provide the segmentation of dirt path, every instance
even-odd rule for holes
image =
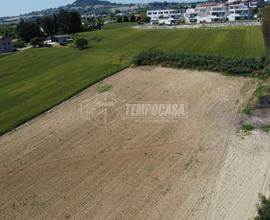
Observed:
[[[254,81],[247,78],[225,77],[220,74],[163,68],[142,67],[133,69],[127,69],[84,91],[76,97],[33,120],[15,131],[0,138],[0,219],[208,219],[246,219],[253,216],[258,192],[267,191],[269,179],[269,136],[256,132],[247,136],[236,132],[236,121],[238,109],[247,101],[254,88]],[[122,103],[188,103],[187,117],[170,120],[164,119],[130,118],[120,119],[113,126],[100,126],[82,115],[82,103],[91,100],[100,90],[108,90]],[[108,122],[116,116],[116,112],[106,114]],[[102,117],[103,111],[96,118]]]

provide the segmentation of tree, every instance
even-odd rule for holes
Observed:
[[[21,39],[17,39],[17,40],[13,42],[13,47],[17,48],[21,48],[25,47],[25,42]]]
[[[60,32],[65,33],[69,33],[67,34],[73,33],[80,32],[82,23],[81,21],[81,17],[79,13],[75,11],[69,11],[71,12],[62,9],[57,15],[56,18],[57,22],[57,26]]]
[[[122,21],[122,17],[121,16],[117,16],[116,22],[117,21],[119,23],[123,22]]]
[[[31,39],[30,44],[34,47],[42,47],[45,45],[43,43],[44,39],[40,37],[35,37]]]
[[[100,27],[104,26],[104,19],[103,21],[102,17],[98,17],[97,21],[97,25],[102,26]]]
[[[141,16],[138,17],[138,22],[141,23],[145,23],[146,21],[146,23],[150,22],[150,18],[146,16],[147,15],[143,13],[139,15]]]
[[[0,36],[11,38],[13,39],[16,38],[16,34],[15,27],[14,25],[3,25],[1,26],[0,27]]]
[[[40,28],[36,22],[30,22],[22,20],[21,20],[19,24],[17,24],[16,28],[16,32],[18,36],[19,37],[25,41],[27,43],[29,43],[32,38],[41,36]]]
[[[76,38],[75,43],[76,47],[82,50],[83,49],[87,48],[87,47],[89,43],[87,39],[81,37],[77,39]]]
[[[135,22],[136,20],[136,18],[134,14],[133,13],[130,17],[130,22]]]
[[[129,22],[128,16],[124,16],[123,18],[123,22]]]
[[[39,22],[41,27],[43,30],[47,35],[52,37],[56,32],[55,33],[56,27],[55,22],[53,17],[45,16],[46,17],[42,17]]]

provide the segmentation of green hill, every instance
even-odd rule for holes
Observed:
[[[129,65],[133,56],[142,49],[149,48],[159,48],[165,51],[180,51],[189,53],[210,54],[221,54],[227,56],[262,56],[265,52],[264,44],[261,29],[257,27],[222,28],[210,29],[168,30],[139,30],[133,29],[128,26],[118,25],[109,25],[105,30],[94,32],[89,32],[80,34],[90,39],[91,48],[81,51],[75,48],[61,47],[52,48],[32,49],[12,55],[7,56],[0,58],[0,105],[1,109],[0,114],[0,135],[8,131],[77,93],[77,92],[99,80],[116,72]]]
[[[109,1],[95,0],[78,0],[74,2],[73,5],[80,6],[86,6],[101,5],[112,5],[113,3]]]

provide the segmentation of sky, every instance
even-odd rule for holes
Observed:
[[[30,12],[44,9],[53,8],[60,6],[61,6],[72,3],[76,0],[5,0],[7,1],[2,0],[3,2],[1,3],[0,12],[0,17],[5,16],[11,16],[18,15]]]
[[[0,17],[9,16],[14,16],[27,13],[34,11],[37,11],[45,9],[53,8],[66,5],[72,3],[76,0],[8,0],[4,1],[4,0],[0,0],[1,1],[3,1],[0,8]],[[128,3],[132,2],[136,3],[143,2],[164,1],[166,0],[108,0],[112,2],[123,3]],[[187,1],[193,1],[191,0],[167,0],[168,2],[172,1],[176,2]]]

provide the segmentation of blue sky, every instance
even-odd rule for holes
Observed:
[[[73,3],[76,0],[6,0],[3,4],[3,1],[0,8],[0,17],[7,16],[13,16],[27,13],[44,9],[54,8],[59,6],[63,6],[67,4]],[[165,0],[108,0],[112,2],[125,3],[135,2],[134,3],[144,2],[165,1]],[[176,2],[183,2],[184,0],[167,0],[169,2],[173,1]],[[186,0],[187,1],[195,1],[193,0]]]
[[[9,16],[22,14],[33,11],[38,10],[44,9],[57,7],[60,6],[74,2],[76,0],[7,0],[2,2],[0,9],[0,17],[5,16]]]

